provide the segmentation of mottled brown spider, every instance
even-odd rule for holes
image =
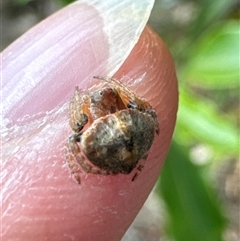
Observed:
[[[155,133],[159,134],[159,127],[156,113],[148,102],[138,97],[129,89],[116,79],[96,76],[98,77],[94,77],[102,80],[108,84],[98,90],[80,93],[78,87],[75,88],[74,95],[70,103],[70,126],[75,133],[69,137],[67,145],[67,161],[71,171],[78,183],[81,182],[80,174],[82,169],[87,173],[106,175],[127,174],[131,173],[133,169],[137,168],[132,180],[135,180],[143,167],[149,150],[153,142]]]

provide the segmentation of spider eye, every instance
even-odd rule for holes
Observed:
[[[88,116],[86,114],[82,114],[82,116],[84,120],[84,122],[87,122],[88,120]]]
[[[136,109],[138,108],[137,104],[135,102],[131,101],[130,100],[127,106],[127,108]]]
[[[86,114],[82,114],[81,117],[81,118],[76,124],[78,128],[78,132],[81,131],[87,122],[88,120],[88,116]]]
[[[77,142],[81,142],[81,135],[78,135],[75,137]]]

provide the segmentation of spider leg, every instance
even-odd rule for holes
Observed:
[[[81,182],[80,171],[79,166],[76,161],[75,158],[75,157],[72,151],[72,145],[69,144],[69,140],[66,144],[66,157],[67,163],[71,172],[71,173],[76,181],[80,184]]]
[[[144,167],[146,160],[148,156],[148,154],[147,154],[143,157],[144,158],[140,160],[135,173],[132,179],[132,181],[135,181]]]
[[[68,165],[70,169],[72,174],[77,182],[80,184],[81,182],[81,176],[80,178],[81,171],[79,167],[79,165],[80,165],[83,171],[87,173],[105,175],[112,175],[116,174],[110,171],[104,170],[103,170],[95,166],[90,165],[90,164],[88,160],[82,152],[77,142],[80,142],[81,136],[81,134],[72,134],[74,135],[70,136],[68,141],[66,145],[67,147],[66,160],[67,158]]]

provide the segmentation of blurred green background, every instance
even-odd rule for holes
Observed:
[[[171,147],[165,164],[153,193],[123,239],[137,241],[145,240],[184,241],[235,241],[240,240],[239,179],[240,173],[239,150],[239,112],[240,108],[239,93],[239,37],[239,23],[240,3],[235,0],[156,0],[150,19],[149,24],[163,39],[169,47],[175,60],[179,82],[180,102],[177,123]],[[3,35],[1,48],[3,49],[29,28],[73,0],[5,0],[2,4]],[[146,212],[148,217],[146,221]]]

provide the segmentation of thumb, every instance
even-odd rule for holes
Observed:
[[[172,59],[166,47],[161,40],[150,28],[146,27],[128,57],[115,74],[116,78],[120,79],[139,96],[149,101],[158,115],[160,126],[160,135],[156,136],[144,168],[135,182],[131,182],[132,175],[103,176],[99,175],[83,174],[81,185],[77,184],[71,176],[67,166],[64,151],[66,139],[72,133],[68,124],[68,105],[75,86],[85,90],[95,84],[97,80],[92,80],[92,75],[104,75],[109,73],[108,68],[112,63],[108,63],[108,57],[111,51],[109,47],[110,41],[104,33],[101,18],[88,5],[73,4],[43,22],[27,33],[3,52],[3,133],[4,140],[3,147],[2,189],[3,197],[2,208],[3,240],[97,240],[101,241],[110,240],[120,240],[142,206],[157,179],[168,150],[175,123],[177,107],[177,87],[175,71]],[[84,36],[88,28],[94,37]],[[90,19],[89,25],[83,25]]]

